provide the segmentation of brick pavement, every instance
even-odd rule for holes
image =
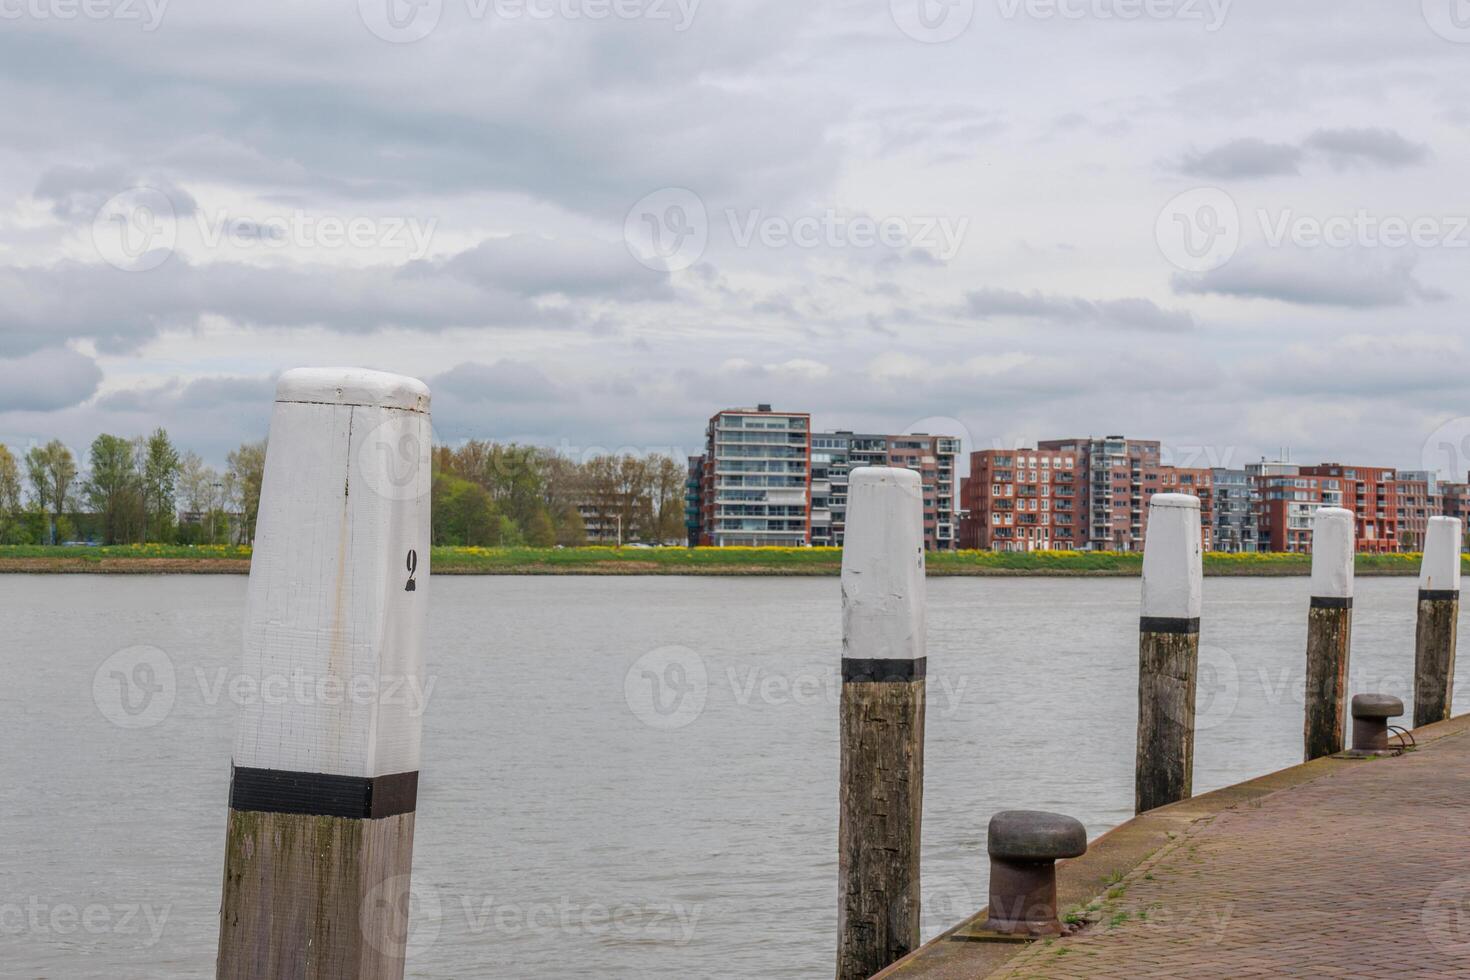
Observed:
[[[1126,875],[1096,903],[1099,920],[1077,935],[1030,946],[990,976],[1007,978],[1286,977],[1470,977],[1470,735],[1460,731],[1400,757],[1349,763],[1327,776],[1247,801],[1194,824]]]

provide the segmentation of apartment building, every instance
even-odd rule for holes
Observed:
[[[730,409],[717,413],[708,421],[698,489],[699,526],[698,543],[707,546],[803,546],[811,544],[811,437],[809,413],[774,412],[769,404],[755,407]]]
[[[1245,467],[1253,488],[1253,508],[1260,550],[1278,552],[1310,552],[1313,513],[1321,506],[1345,507],[1342,479],[1336,477],[1305,474],[1301,466],[1278,461],[1262,461]]]
[[[1078,467],[1085,477],[1082,488],[1087,519],[1086,547],[1094,550],[1142,551],[1146,516],[1144,501],[1144,471],[1160,467],[1161,445],[1159,441],[1129,439],[1118,434],[1100,438],[1048,440],[1038,443],[1039,450],[1075,453]]]
[[[700,545],[703,518],[702,491],[704,468],[706,456],[701,455],[688,457],[687,473],[685,487],[685,526],[688,546],[693,547]]]
[[[1429,517],[1444,513],[1436,472],[1430,471],[1399,470],[1394,484],[1397,500],[1396,515],[1398,523],[1399,550],[1410,552],[1422,551],[1427,533]]]
[[[1245,469],[1213,468],[1211,486],[1214,550],[1229,552],[1254,552],[1259,550],[1259,544],[1253,502],[1254,489],[1251,478]]]
[[[1143,513],[1142,530],[1146,538],[1150,499],[1156,493],[1186,493],[1200,498],[1202,548],[1206,551],[1214,550],[1214,521],[1213,474],[1209,468],[1190,468],[1166,466],[1144,467],[1142,474],[1141,500]]]
[[[1062,550],[1080,549],[1085,542],[1087,522],[1082,487],[1085,477],[1075,451],[1022,449],[1012,451],[994,450],[975,451],[970,454],[970,474],[962,483],[961,548],[1004,551]]]
[[[926,550],[954,550],[958,539],[956,512],[956,462],[961,446],[958,438],[925,434],[879,435],[840,430],[812,434],[812,544],[818,546],[842,546],[845,532],[848,474],[858,466],[886,466],[912,469],[920,474],[923,491],[923,515]]]
[[[1399,490],[1397,472],[1394,468],[1380,467],[1346,466],[1336,463],[1323,463],[1299,468],[1300,477],[1335,481],[1341,488],[1341,506],[1353,511],[1356,519],[1357,548],[1359,552],[1393,552],[1402,550],[1399,545]]]

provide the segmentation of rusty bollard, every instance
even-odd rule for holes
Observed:
[[[992,817],[988,829],[988,852],[991,858],[988,919],[985,928],[996,932],[1037,936],[1057,936],[1063,931],[1058,917],[1055,860],[1083,855],[1087,847],[1086,830],[1080,822],[1068,816],[1044,811],[1011,810],[999,812]]]
[[[1359,694],[1352,697],[1351,710],[1353,721],[1353,735],[1352,742],[1354,754],[1371,754],[1389,751],[1388,732],[1388,719],[1400,716],[1405,712],[1402,700],[1396,697],[1380,694]]]

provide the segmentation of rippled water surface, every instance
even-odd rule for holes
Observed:
[[[416,977],[830,977],[835,933],[837,714],[840,601],[836,579],[444,578],[433,582],[424,755],[414,868],[416,914],[407,974]],[[230,751],[238,706],[228,683],[239,664],[244,577],[1,576],[0,589],[0,825],[0,974],[52,978],[191,978],[212,975]],[[923,871],[926,937],[972,911],[985,899],[984,825],[995,809],[1053,808],[1080,817],[1094,836],[1132,816],[1138,580],[1108,579],[931,579]],[[1200,793],[1299,761],[1307,579],[1207,579],[1194,787]],[[1410,696],[1416,581],[1400,578],[1359,581],[1351,688]],[[147,728],[115,725],[121,691],[96,674],[113,653],[139,644],[163,651],[155,686],[173,690],[173,707]]]

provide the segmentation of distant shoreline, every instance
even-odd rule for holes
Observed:
[[[431,555],[434,575],[669,575],[730,577],[835,576],[840,571],[841,549],[629,548],[592,547],[559,549],[435,547]],[[20,546],[0,546],[0,574],[248,574],[251,550],[242,547],[145,545],[98,548]],[[1001,553],[972,551],[929,554],[927,564],[930,577],[1137,577],[1141,572],[1141,555],[1134,553],[1088,552]],[[1204,558],[1206,576],[1284,577],[1310,575],[1310,556],[1295,554],[1206,554]],[[1418,574],[1418,554],[1359,555],[1356,574],[1363,576],[1412,576]]]

